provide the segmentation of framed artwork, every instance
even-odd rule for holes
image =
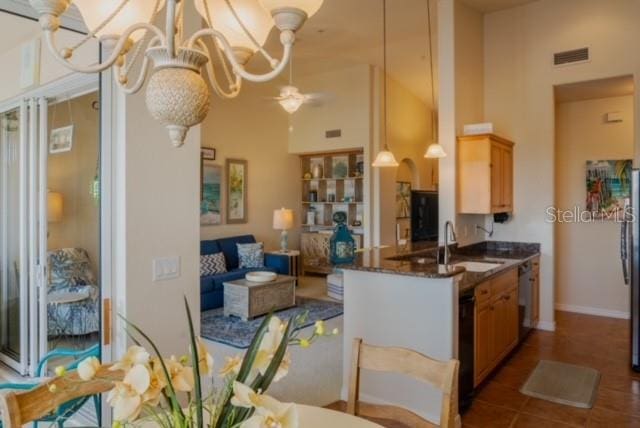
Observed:
[[[53,129],[50,134],[49,147],[49,153],[52,154],[67,152],[72,149],[73,142],[74,126],[70,125],[64,127]]]
[[[411,182],[396,182],[396,218],[406,218],[410,217],[411,207]]]
[[[586,166],[586,210],[592,213],[593,218],[614,220],[623,214],[626,199],[630,198],[632,160],[600,160],[598,161],[587,161]]]
[[[218,225],[222,224],[223,211],[222,210],[222,195],[223,189],[222,187],[223,173],[222,167],[204,159],[201,160],[201,191],[200,214],[200,225]]]
[[[227,213],[226,220],[228,224],[232,224],[247,223],[248,219],[247,200],[247,160],[227,159],[226,162],[226,203]]]
[[[214,148],[208,148],[204,147],[202,148],[201,149],[201,155],[202,159],[207,160],[216,160],[216,149]]]

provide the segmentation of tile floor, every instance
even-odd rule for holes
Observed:
[[[527,339],[479,390],[472,406],[462,417],[462,428],[546,428],[601,427],[611,428],[640,427],[640,373],[634,373],[629,367],[629,321],[562,312],[556,312],[556,332],[534,331]],[[540,359],[548,359],[592,367],[601,371],[602,376],[594,409],[581,409],[548,402],[523,395],[518,391]],[[407,426],[399,422],[375,421],[388,428],[399,428]],[[326,407],[345,411],[345,402],[338,402]]]
[[[629,321],[562,312],[556,312],[556,332],[535,331],[490,379],[481,388],[470,410],[463,415],[463,428],[510,428],[535,427],[539,428],[590,427],[640,427],[640,373],[634,373],[629,367]],[[518,390],[540,359],[548,359],[592,367],[601,371],[602,376],[594,409],[581,409],[556,404],[522,395]]]

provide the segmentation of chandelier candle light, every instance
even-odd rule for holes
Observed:
[[[296,31],[322,6],[323,0],[194,0],[196,9],[207,24],[207,28],[200,29],[188,38],[184,37],[183,11],[185,0],[74,0],[90,32],[76,44],[60,49],[56,43],[56,33],[60,26],[60,17],[70,6],[72,0],[29,0],[31,5],[37,12],[48,48],[56,59],[71,70],[84,73],[98,73],[113,67],[119,85],[126,94],[136,93],[143,87],[149,68],[153,68],[146,90],[146,102],[151,115],[166,126],[173,144],[177,147],[182,145],[189,128],[202,122],[208,113],[210,101],[209,88],[203,77],[204,70],[213,91],[222,98],[233,98],[239,95],[243,79],[255,82],[265,82],[276,78],[286,67],[291,57]],[[106,59],[98,64],[83,66],[72,63],[74,52],[92,38],[97,38],[107,51]],[[273,26],[278,28],[283,51],[281,59],[274,59],[263,47]],[[252,74],[244,67],[257,51],[268,62],[271,70],[263,74]],[[215,58],[219,59],[224,77],[224,84],[219,81],[212,63]],[[154,24],[160,12],[166,8],[165,31]],[[138,76],[129,84],[133,65],[141,61]],[[212,43],[205,43],[209,38]]]

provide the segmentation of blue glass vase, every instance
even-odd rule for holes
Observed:
[[[352,263],[355,258],[355,254],[356,246],[355,241],[352,236],[345,223],[347,217],[344,212],[338,212],[334,214],[333,219],[337,224],[333,234],[330,239],[330,260],[333,265]]]

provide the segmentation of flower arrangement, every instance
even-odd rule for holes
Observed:
[[[107,401],[113,409],[114,428],[121,428],[151,421],[162,427],[181,428],[272,428],[298,428],[298,414],[294,403],[282,403],[264,394],[272,382],[277,382],[287,375],[291,362],[288,346],[292,345],[306,348],[319,338],[338,334],[337,329],[327,332],[323,321],[317,321],[312,336],[305,338],[299,337],[302,326],[307,323],[308,313],[299,314],[284,322],[272,314],[265,317],[244,356],[228,358],[223,368],[218,372],[223,386],[217,390],[213,381],[209,392],[204,394],[201,376],[214,376],[214,360],[201,339],[195,336],[190,309],[185,298],[185,305],[190,331],[190,356],[163,358],[153,341],[139,328],[125,319],[133,345],[120,360],[108,369],[124,373],[122,380],[113,383],[114,387],[108,394]],[[96,357],[90,357],[80,362],[76,371],[81,382],[104,382],[107,378],[101,378],[101,363]],[[153,348],[154,356],[142,346],[140,339]],[[64,369],[60,367],[55,369],[58,376],[64,376]]]

